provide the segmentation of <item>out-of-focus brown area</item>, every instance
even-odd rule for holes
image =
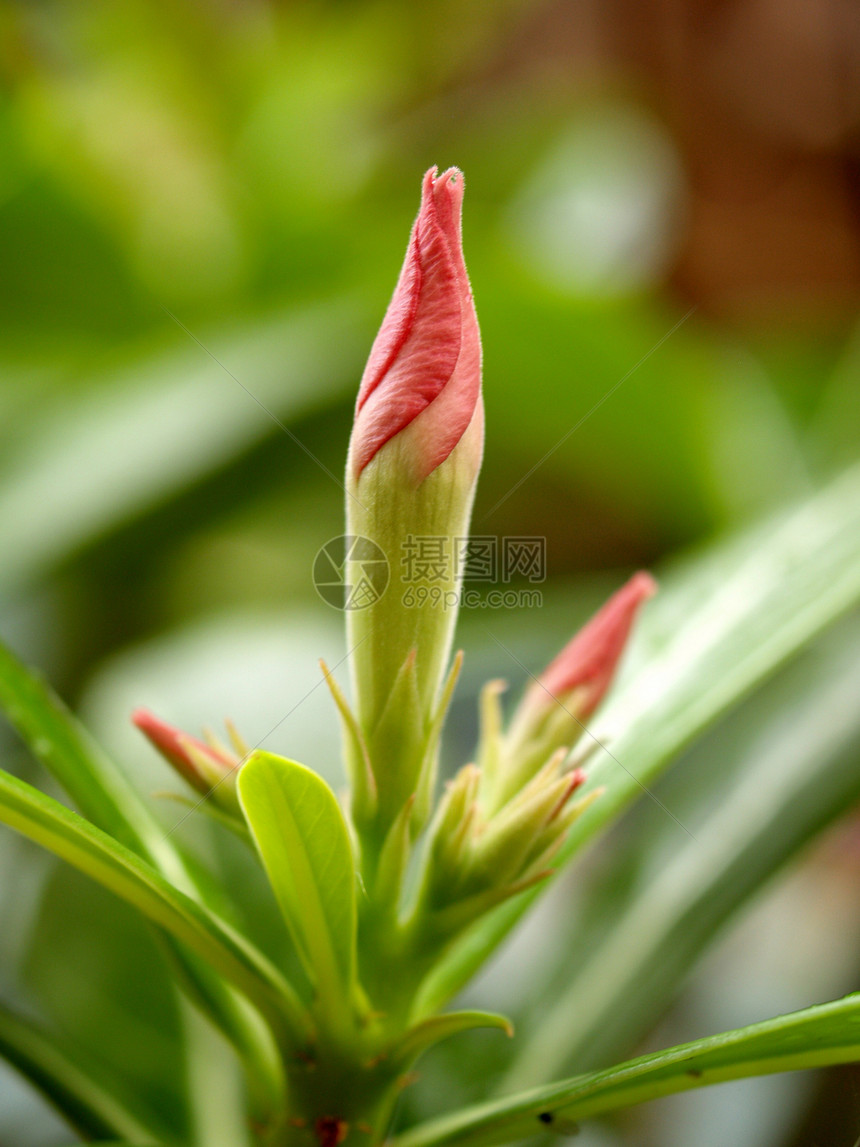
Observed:
[[[681,156],[687,183],[687,222],[670,279],[680,293],[715,315],[748,324],[758,320],[829,324],[853,317],[860,294],[860,6],[850,0],[730,0],[726,2],[686,2],[682,0],[615,0],[576,4],[557,0],[534,9],[494,63],[502,74],[519,73],[520,82],[544,83],[552,75],[554,84],[575,89],[596,76],[634,90],[665,120]]]

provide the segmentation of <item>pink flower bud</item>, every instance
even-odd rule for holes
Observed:
[[[228,781],[223,795],[231,806],[233,802],[232,783],[241,760],[216,743],[205,743],[167,724],[145,709],[138,709],[132,715],[132,721],[144,734],[155,748],[193,788],[206,795],[224,781]]]
[[[448,458],[474,420],[473,447],[479,461],[483,438],[483,416],[480,392],[481,350],[478,324],[462,251],[461,232],[461,206],[464,186],[462,173],[454,167],[439,176],[433,167],[424,176],[421,207],[411,235],[401,274],[380,330],[373,345],[359,389],[349,463],[355,481],[384,446],[408,427],[415,428],[411,446],[413,476],[419,484]]]
[[[653,596],[657,588],[656,581],[646,572],[640,571],[618,590],[575,636],[539,677],[539,685],[534,686],[535,690],[541,687],[555,697],[577,691],[576,715],[580,718],[588,717],[599,705],[610,685],[625,647],[637,612],[642,603]]]

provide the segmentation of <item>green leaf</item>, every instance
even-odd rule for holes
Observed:
[[[39,675],[21,664],[6,646],[0,642],[0,706],[29,748],[60,783],[87,819],[150,862],[172,884],[204,904],[208,899],[205,890],[124,773],[112,761]],[[243,1001],[201,961],[167,937],[166,947],[175,974],[193,1000],[233,1043],[247,1064],[249,1084],[255,1093],[267,1087],[271,1096],[280,1095],[282,1084],[270,1043]]]
[[[347,827],[334,793],[315,772],[297,763],[257,749],[238,773],[239,799],[278,902],[309,975],[318,990],[318,1004],[328,1023],[340,1028],[354,991],[357,920],[355,867]]]
[[[128,847],[146,857],[174,882],[189,881],[177,852],[128,780],[38,674],[24,666],[4,644],[0,641],[0,708],[35,755],[69,794],[84,816]]]
[[[725,729],[699,766],[710,766],[712,812],[695,825],[695,839],[683,844],[633,896],[598,942],[588,946],[588,936],[581,938],[589,953],[551,1004],[531,1038],[522,1042],[505,1088],[533,1086],[562,1071],[605,1063],[634,1045],[663,1006],[675,995],[684,975],[722,923],[814,834],[830,823],[860,798],[860,736],[858,626],[851,626],[827,642],[823,666],[805,660],[763,698],[769,710],[752,728],[753,745],[739,755],[729,792],[719,766],[725,754]],[[661,855],[671,824],[662,830],[656,845]]]
[[[392,1049],[390,1055],[391,1060],[398,1065],[398,1071],[407,1069],[427,1050],[442,1040],[465,1031],[477,1028],[494,1028],[502,1030],[509,1037],[513,1037],[513,1028],[509,1018],[499,1014],[474,1010],[463,1010],[438,1015],[423,1021],[410,1029]]]
[[[169,883],[140,857],[69,809],[22,781],[0,770],[0,821],[44,847],[117,894],[180,941],[247,996],[271,1025],[274,1034],[288,1043],[303,1042],[308,1036],[303,1010],[289,985],[269,961],[225,922]]]
[[[666,631],[651,653],[585,735],[599,744],[589,763],[586,791],[601,786],[606,790],[574,824],[557,862],[560,866],[647,789],[682,748],[860,598],[860,466],[856,466],[797,508],[725,547],[693,569],[664,598],[662,610],[667,619]],[[423,1011],[434,1011],[461,988],[514,926],[539,893],[537,888],[502,906],[459,941],[425,986],[422,1000]]]
[[[55,1037],[50,1036],[33,1023],[0,1004],[0,1054],[40,1091],[73,1128],[89,1139],[117,1134],[132,1137],[136,1143],[159,1144],[165,1143],[164,1128],[149,1126],[81,1065],[79,1053],[64,1050]]]
[[[542,1130],[569,1132],[578,1121],[666,1095],[736,1079],[860,1060],[860,992],[839,1000],[637,1058],[604,1070],[584,1075],[494,1102],[473,1107],[411,1129],[391,1140],[391,1147],[439,1147],[443,1144],[467,1144],[471,1147],[487,1147],[528,1137]]]

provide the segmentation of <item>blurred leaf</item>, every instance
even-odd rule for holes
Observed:
[[[20,1071],[85,1138],[116,1134],[128,1135],[140,1143],[176,1143],[164,1127],[149,1126],[127,1108],[124,1102],[81,1066],[79,1054],[61,1048],[56,1036],[51,1035],[0,1004],[0,1054]]]
[[[856,461],[860,439],[860,388],[857,381],[860,368],[860,326],[847,341],[840,359],[822,391],[820,402],[812,428],[810,445],[815,458],[827,473],[840,466]]]
[[[150,1113],[147,1126],[155,1120],[171,1129],[175,1138],[189,1138],[193,1107],[188,1093],[189,1049],[178,992],[158,940],[163,936],[139,912],[70,865],[55,863],[38,907],[38,917],[16,980],[24,994],[21,1007],[34,999],[49,1031],[58,1033],[80,1053],[80,1061],[104,1088],[122,1096],[134,1096],[135,1111]],[[30,850],[39,854],[30,841],[22,841]]]
[[[701,454],[709,467],[714,500],[721,517],[728,522],[744,522],[781,508],[810,494],[812,489],[798,433],[773,383],[753,356],[736,346],[726,346],[714,355],[720,366],[718,385],[701,388],[698,396],[701,408],[700,434]]]
[[[353,363],[352,344],[356,307],[340,303],[283,316],[225,338],[207,329],[197,342],[195,331],[180,349],[140,362],[130,371],[105,381],[45,416],[31,437],[0,468],[0,531],[4,552],[0,581],[3,590],[35,577],[98,537],[212,472],[285,424],[336,396]],[[293,448],[303,449],[293,437]]]
[[[355,952],[357,925],[356,874],[348,831],[336,797],[322,778],[298,763],[259,750],[252,753],[239,772],[237,784],[241,805],[283,915],[318,993],[318,1007],[326,1010],[337,1031],[345,1022],[355,982]]]
[[[26,743],[69,794],[87,818],[125,845],[148,859],[177,883],[189,883],[182,862],[160,825],[150,814],[127,779],[38,675],[21,664],[4,644],[0,641],[0,707]]]
[[[120,896],[191,949],[247,996],[278,1034],[302,1041],[306,1033],[303,1009],[281,974],[243,937],[209,911],[172,886],[138,856],[45,794],[0,770],[0,821],[46,848]]]
[[[860,992],[839,1000],[634,1059],[620,1065],[461,1111],[409,1130],[393,1139],[391,1147],[433,1147],[454,1143],[480,1147],[523,1139],[545,1130],[571,1134],[577,1121],[681,1091],[747,1077],[860,1060]]]
[[[640,795],[685,744],[860,598],[860,465],[789,513],[729,544],[691,571],[675,592],[686,607],[638,671],[618,693],[585,736],[599,747],[590,761],[585,791],[604,785],[605,791],[574,824],[558,861],[567,860],[635,798]],[[539,894],[530,891],[501,908],[464,938],[428,983],[423,1005],[433,1011],[467,982]],[[673,615],[672,601],[663,605],[667,615]],[[679,824],[679,841],[686,830]]]

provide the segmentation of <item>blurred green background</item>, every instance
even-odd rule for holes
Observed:
[[[475,691],[485,676],[524,677],[493,641],[496,634],[535,670],[632,568],[669,569],[683,555],[801,497],[860,454],[860,337],[855,327],[860,279],[859,27],[849,8],[832,2],[709,4],[536,0],[274,3],[263,0],[80,0],[1,3],[0,17],[0,634],[46,674],[151,792],[173,782],[125,720],[138,704],[192,730],[232,715],[248,739],[299,757],[337,781],[338,736],[315,663],[343,657],[341,618],[316,597],[309,574],[315,552],[342,528],[342,473],[356,383],[397,275],[426,167],[457,165],[466,173],[464,244],[484,337],[487,446],[474,523],[478,534],[546,536],[548,567],[543,609],[462,618],[468,670],[452,720],[451,763],[472,751]],[[4,833],[0,842],[2,991],[39,1006],[119,1072],[143,1071],[160,1103],[175,1103],[169,1039],[176,1012],[154,944],[111,898]],[[856,987],[860,912],[849,894],[858,859],[849,824],[757,904],[663,1019],[659,1039],[688,1038]],[[735,1143],[737,1147],[852,1142],[860,1119],[856,1072],[847,1067],[817,1080],[763,1080],[659,1103],[582,1137],[591,1146]],[[503,1054],[477,1035],[429,1060],[415,1115],[482,1094],[481,1064]],[[70,1139],[12,1074],[0,1076],[0,1145],[54,1147]],[[488,1006],[522,1008],[527,940],[473,991]],[[719,729],[677,799],[708,800],[710,775],[727,767]],[[179,829],[232,873],[254,879],[237,852],[189,822]],[[574,882],[555,897],[537,935],[560,935],[578,894]],[[659,835],[654,807],[629,817],[616,843]],[[784,949],[812,912],[832,942]],[[731,736],[751,738],[764,718],[749,704],[733,720]],[[789,713],[807,688],[800,676],[775,684]],[[0,747],[28,776],[32,770],[5,729]],[[825,1108],[843,1129],[815,1140]]]

